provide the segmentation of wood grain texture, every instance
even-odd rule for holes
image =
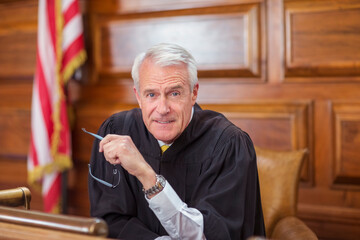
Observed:
[[[103,240],[107,238],[102,237],[98,237],[85,235],[66,232],[54,230],[45,229],[19,225],[8,223],[0,222],[1,239],[12,240],[36,240],[40,239],[59,240],[65,239],[82,240],[88,239],[91,240]]]
[[[360,26],[357,24],[360,20],[360,6],[358,1],[303,1],[299,2],[291,2],[285,3],[285,30],[286,58],[285,81],[302,81],[291,77],[327,77],[322,80],[347,82],[345,81],[359,81],[360,67],[360,51],[358,47],[360,40]],[[320,78],[313,79],[309,78],[305,81],[320,81]],[[347,78],[336,78],[342,76]]]
[[[260,49],[264,44],[263,28],[261,12],[263,5],[253,4],[228,7],[198,9],[191,11],[181,11],[165,13],[158,15],[143,14],[130,18],[125,18],[121,15],[114,15],[107,17],[103,15],[95,15],[93,21],[95,27],[93,31],[95,55],[95,68],[100,76],[128,76],[134,59],[137,54],[155,44],[163,42],[170,42],[179,44],[189,49],[197,61],[199,70],[199,76],[204,77],[237,77],[236,81],[260,81],[264,79],[264,49]],[[216,33],[212,29],[217,29]]]
[[[37,16],[36,11],[37,13],[37,1],[33,0],[29,1],[15,1],[2,4],[0,2],[0,14],[1,18],[0,25],[0,79],[4,79],[8,78],[13,79],[22,79],[29,80],[25,78],[33,73],[35,67],[36,53]]]
[[[360,189],[360,151],[359,153],[360,145],[360,102],[346,102],[348,103],[335,102],[333,105],[333,115],[335,138],[334,157],[335,155],[333,171],[334,181],[334,187],[341,187],[347,189]]]
[[[360,223],[359,219],[360,203],[359,181],[360,83],[359,21],[360,0],[270,0],[180,0],[176,1],[158,0],[151,1],[143,0],[80,0],[84,15],[86,42],[89,59],[83,69],[83,77],[80,82],[70,82],[69,91],[75,118],[73,126],[73,157],[74,167],[68,173],[68,212],[75,215],[89,216],[89,205],[87,185],[88,167],[93,139],[82,132],[82,127],[95,132],[106,118],[115,112],[137,107],[130,70],[134,55],[155,43],[167,41],[177,42],[190,49],[198,60],[200,84],[198,102],[201,106],[222,112],[251,136],[255,144],[277,150],[308,148],[309,154],[301,176],[298,216],[302,219],[323,239],[353,239],[359,235]],[[27,186],[26,162],[29,137],[32,85],[36,50],[37,0],[17,0],[13,1],[0,1],[0,127],[0,189]],[[32,194],[32,209],[42,210],[42,200],[39,192],[30,187]]]

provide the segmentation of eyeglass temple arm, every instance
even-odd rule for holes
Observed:
[[[91,177],[95,179],[97,181],[105,185],[106,186],[113,188],[114,188],[119,185],[120,181],[120,177],[119,175],[118,182],[116,185],[113,185],[103,180],[98,178],[93,175],[91,170],[91,166],[92,165],[88,164],[89,169],[89,173]],[[118,171],[117,172],[120,176],[120,172]]]

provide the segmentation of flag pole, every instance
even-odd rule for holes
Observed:
[[[61,180],[62,178],[61,185],[61,194],[62,198],[61,203],[61,213],[64,214],[68,214],[68,188],[67,190],[68,182],[68,170],[66,170],[62,172]]]

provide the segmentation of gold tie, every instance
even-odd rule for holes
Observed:
[[[168,145],[165,145],[161,146],[162,153],[163,153],[170,147]]]

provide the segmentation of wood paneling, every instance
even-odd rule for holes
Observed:
[[[160,42],[172,42],[183,46],[190,50],[197,61],[200,77],[237,77],[235,81],[258,81],[264,79],[264,54],[263,30],[260,5],[256,4],[238,6],[198,9],[191,12],[185,11],[168,12],[156,15],[143,14],[133,18],[125,18],[121,15],[108,17],[101,15],[95,16],[93,20],[95,27],[94,31],[95,65],[100,75],[123,76],[128,76],[135,56],[149,47]],[[217,29],[216,33],[212,29]]]
[[[76,240],[106,240],[107,238],[83,234],[73,233],[66,231],[60,231],[58,230],[34,227],[23,225],[4,222],[0,222],[1,238],[8,240],[36,240],[40,239],[57,240],[69,239]]]
[[[215,0],[185,0],[177,1],[176,3],[166,0],[152,0],[151,2],[146,0],[142,0],[120,1],[121,0],[114,1],[100,2],[97,0],[85,0],[89,2],[86,6],[90,12],[95,13],[106,13],[127,14],[132,13],[151,12],[164,11],[184,9],[191,9],[207,7],[220,7],[228,5],[243,4],[256,3],[263,2],[263,0],[221,0],[223,1]]]
[[[36,53],[37,13],[38,0],[18,0],[16,1],[0,1],[0,98],[0,189],[6,189],[24,186],[29,187],[32,193],[32,197],[31,208],[42,210],[42,205],[41,194],[27,185],[27,155],[29,147],[32,82],[35,67]]]
[[[6,4],[0,4],[0,14],[1,18],[0,25],[0,79],[28,79],[27,77],[32,75],[35,67],[36,53],[36,45],[37,23],[37,15],[35,14],[37,10],[37,1],[33,0],[34,1],[17,1],[9,2]],[[24,6],[19,7],[20,3]]]
[[[335,137],[335,155],[334,153],[335,158],[333,170],[334,178],[333,182],[334,186],[349,189],[355,188],[360,189],[360,113],[360,102],[355,102],[341,103],[335,102],[333,105],[333,112]]]
[[[81,132],[82,126],[95,133],[104,120],[114,112],[136,107],[137,103],[133,93],[130,69],[134,56],[154,43],[170,41],[178,43],[188,48],[199,62],[200,85],[198,103],[203,107],[221,112],[250,135],[256,145],[276,150],[308,148],[309,156],[304,165],[300,184],[298,215],[323,239],[354,239],[359,236],[360,222],[360,173],[359,165],[360,129],[360,28],[360,0],[267,0],[180,0],[176,1],[160,0],[81,0],[82,10],[84,14],[87,52],[89,56],[81,82],[70,84],[71,101],[74,105],[75,117],[73,128],[73,154],[74,168],[68,173],[68,212],[75,215],[89,216],[89,205],[87,185],[88,167],[93,138]],[[16,0],[12,1],[0,1],[0,112],[0,188],[26,186],[26,158],[29,140],[30,112],[33,73],[35,67],[37,6],[38,0]],[[42,209],[42,200],[39,192],[32,189],[32,209]]]
[[[286,53],[285,81],[289,82],[294,81],[339,81],[343,82],[350,81],[359,81],[360,67],[360,52],[359,48],[360,40],[360,27],[358,23],[360,20],[360,5],[358,1],[290,1],[285,4]],[[300,77],[313,77],[305,79],[295,79]],[[348,78],[337,78],[340,76],[345,76]]]
[[[209,109],[220,112],[236,125],[247,132],[251,137],[255,145],[265,148],[276,150],[294,150],[306,148],[312,153],[312,141],[311,136],[307,133],[311,132],[312,124],[312,107],[311,102],[285,102],[287,101],[279,102],[253,102],[247,101],[246,103],[236,104],[206,105],[201,105],[205,109]],[[303,165],[303,169],[301,179],[304,183],[311,184],[312,171],[313,166],[311,153],[310,157],[306,158]]]
[[[360,221],[360,211],[355,209],[347,208],[330,207],[326,206],[318,205],[309,205],[299,204],[299,214],[302,219],[305,219],[310,228],[313,229],[319,238],[320,239],[331,239],[335,240],[344,239],[356,239],[360,234],[360,228],[358,228]]]
[[[1,134],[0,141],[0,155],[17,156],[26,156],[29,148],[30,130],[30,109],[10,109],[0,108],[0,130]]]
[[[22,156],[16,157],[10,156],[12,157],[0,156],[0,187],[3,191],[3,189],[8,189],[20,187],[25,186],[29,188],[32,196],[30,205],[31,209],[43,210],[41,192],[37,191],[34,187],[27,185],[27,165],[26,156]]]

